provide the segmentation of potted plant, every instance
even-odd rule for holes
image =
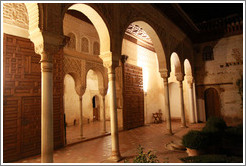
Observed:
[[[200,155],[204,153],[204,149],[208,146],[209,142],[207,141],[209,140],[207,135],[204,133],[200,131],[191,130],[186,134],[183,136],[182,143],[186,148],[187,150],[188,156],[195,156]]]

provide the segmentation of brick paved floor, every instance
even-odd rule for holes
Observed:
[[[103,132],[103,123],[98,121],[94,121],[96,122],[91,122],[88,124],[84,124],[83,127],[83,135],[84,139],[89,139],[91,138],[100,136],[106,134],[104,133]],[[81,141],[82,140],[80,134],[80,125],[76,125],[74,126],[70,126],[66,127],[66,134],[67,144],[70,144]],[[109,132],[110,132],[110,121],[106,121],[106,131]]]
[[[125,158],[119,162],[123,163],[125,159],[129,159],[130,163],[137,153],[137,149],[138,145],[143,146],[146,153],[150,149],[157,154],[158,160],[162,163],[168,162],[169,163],[177,163],[181,162],[178,158],[187,156],[186,151],[174,151],[166,149],[166,144],[172,142],[179,141],[185,133],[192,129],[199,130],[205,125],[203,123],[193,124],[188,125],[188,128],[181,128],[180,123],[176,122],[172,122],[172,127],[174,135],[168,135],[166,129],[166,123],[152,124],[137,128],[126,131],[119,132],[120,151],[123,158]],[[54,163],[97,163],[108,162],[111,152],[111,136],[109,135],[95,139],[86,141],[68,146],[54,151]],[[19,160],[14,163],[40,163],[40,155]],[[91,130],[99,130],[95,128]]]

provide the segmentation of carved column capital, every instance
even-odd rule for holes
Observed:
[[[122,55],[121,57],[121,61],[123,64],[127,61],[128,57],[127,55]]]
[[[183,74],[181,73],[175,73],[175,74],[177,81],[181,82],[182,80],[183,82]]]
[[[86,88],[81,85],[77,85],[75,88],[77,94],[82,97],[85,92]]]
[[[52,62],[52,56],[57,53],[60,49],[64,47],[67,41],[67,37],[62,35],[59,35],[44,31],[42,33],[40,30],[36,30],[31,33],[30,36],[31,41],[34,43],[35,51],[37,54],[41,55],[41,62],[45,62],[44,61],[48,62]]]
[[[167,80],[168,76],[168,70],[166,69],[160,69],[159,71],[162,78],[166,78]]]
[[[100,55],[99,56],[103,61],[104,68],[105,66],[108,70],[108,73],[111,69],[115,70],[115,68],[119,66],[119,60],[115,59],[112,54],[111,52],[108,52]]]
[[[185,76],[188,84],[189,84],[190,88],[194,87],[193,86],[193,81],[194,81],[192,76]]]
[[[100,94],[104,97],[107,93],[107,89],[103,88],[102,88],[100,89],[99,90]]]

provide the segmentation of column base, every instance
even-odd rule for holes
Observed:
[[[112,152],[111,156],[109,157],[107,161],[117,162],[123,159],[121,155],[119,154],[115,154],[117,153]]]
[[[181,125],[181,128],[187,128],[189,127],[185,125]]]
[[[172,131],[173,130],[167,129],[167,135],[174,135]]]
[[[110,132],[105,131],[102,131],[102,134],[108,134]]]
[[[80,139],[85,139],[87,137],[81,136],[80,135]]]

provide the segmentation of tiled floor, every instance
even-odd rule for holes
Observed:
[[[81,140],[88,139],[95,137],[96,137],[106,134],[103,131],[103,122],[97,121],[93,122],[88,123],[90,124],[84,124],[83,127],[83,139],[81,139],[80,132],[80,125],[70,126],[66,127],[66,134],[67,144],[69,144],[81,141]],[[106,132],[110,132],[110,121],[106,121]]]
[[[120,151],[123,158],[122,163],[126,158],[131,162],[134,157],[137,153],[137,149],[138,145],[144,146],[144,151],[152,150],[157,155],[159,162],[164,163],[177,163],[181,162],[178,158],[187,156],[186,151],[172,151],[167,149],[166,145],[171,142],[180,141],[181,137],[187,132],[192,129],[199,130],[205,125],[203,123],[195,124],[191,124],[186,128],[181,128],[180,123],[176,122],[172,122],[172,127],[174,135],[168,135],[166,129],[166,123],[148,125],[134,129],[126,131],[119,132]],[[106,136],[91,140],[64,147],[64,148],[54,151],[54,163],[97,163],[108,162],[111,152],[111,135]],[[40,163],[40,155],[38,155],[17,161],[16,163]],[[93,133],[100,130],[94,127],[89,133]],[[97,125],[101,124],[94,124]],[[86,131],[85,134],[86,137]]]

